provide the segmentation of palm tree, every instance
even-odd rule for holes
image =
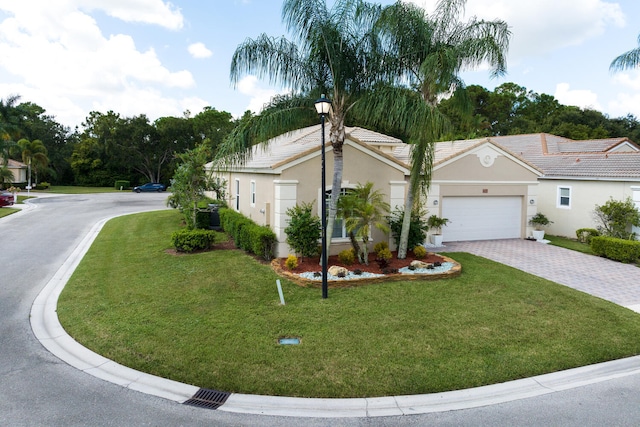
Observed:
[[[637,39],[638,43],[638,47],[622,54],[615,58],[610,65],[610,71],[622,71],[626,69],[632,69],[638,67],[640,64],[640,34]]]
[[[19,153],[22,159],[23,163],[27,164],[29,170],[28,174],[29,186],[31,186],[31,168],[33,167],[36,172],[36,185],[37,183],[37,171],[46,168],[49,162],[49,159],[47,155],[47,150],[43,143],[38,139],[31,141],[24,139],[20,139],[12,149],[13,153]]]
[[[458,22],[467,0],[440,0],[433,14],[429,17],[424,10],[410,3],[397,2],[382,11],[377,27],[389,48],[398,52],[395,74],[408,79],[408,83],[419,93],[424,103],[435,110],[442,94],[453,94],[458,99],[460,108],[467,106],[461,72],[488,63],[493,77],[506,73],[506,56],[510,34],[507,24],[503,20],[485,21],[472,18],[467,22]],[[403,226],[398,249],[398,258],[406,258],[411,215],[419,191],[426,195],[430,184],[435,142],[443,133],[443,129],[429,126],[442,121],[433,121],[414,131],[410,142],[415,144],[411,152],[411,172],[407,197],[405,203]],[[438,116],[434,110],[432,117]]]
[[[260,115],[249,118],[234,130],[219,149],[217,158],[240,164],[247,160],[252,146],[272,137],[318,122],[313,103],[323,93],[330,94],[332,107],[329,118],[329,140],[332,146],[334,166],[326,235],[332,235],[344,168],[343,146],[346,135],[345,122],[350,114],[359,124],[394,129],[406,133],[418,123],[424,123],[430,112],[417,103],[410,91],[390,86],[387,54],[383,51],[373,26],[382,8],[371,5],[362,0],[336,0],[330,10],[324,0],[284,0],[281,16],[289,31],[293,33],[294,41],[262,35],[254,40],[247,40],[236,49],[231,63],[231,79],[235,85],[243,75],[254,73],[290,90],[290,94],[276,97],[264,108]],[[356,113],[356,108],[359,104],[367,106]],[[392,76],[399,81],[400,76]],[[377,96],[372,96],[374,88]]]
[[[368,242],[372,226],[386,233],[389,233],[389,227],[386,221],[390,208],[388,203],[384,201],[385,195],[379,190],[373,190],[373,183],[368,181],[365,185],[360,184],[341,198],[339,204],[345,220],[345,226],[348,232],[355,240],[359,239],[361,243],[358,248],[354,248],[361,262],[363,262],[368,266]]]

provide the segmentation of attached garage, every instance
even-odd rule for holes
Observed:
[[[523,205],[523,196],[498,196],[494,197],[442,197],[442,217],[450,219],[449,224],[442,229],[443,241],[463,241],[518,238],[522,238],[523,217],[522,213]]]

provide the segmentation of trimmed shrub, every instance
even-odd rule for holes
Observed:
[[[423,258],[427,255],[427,251],[425,247],[421,246],[415,246],[413,249],[413,251],[414,257],[419,259]]]
[[[343,264],[348,265],[352,265],[355,261],[356,256],[354,251],[353,248],[349,248],[351,249],[346,249],[342,251],[338,254],[338,260]]]
[[[593,237],[600,236],[600,232],[598,230],[591,228],[582,228],[577,230],[576,231],[576,236],[579,242],[583,243],[590,244]]]
[[[381,250],[388,249],[389,249],[389,246],[387,242],[383,241],[376,243],[373,248],[374,253],[378,254]]]
[[[173,232],[171,237],[173,246],[180,252],[192,252],[196,250],[202,250],[209,249],[215,241],[216,233],[210,230],[195,230],[184,229]]]
[[[596,236],[591,239],[591,249],[596,255],[603,256],[610,259],[622,262],[629,263],[636,262],[640,257],[640,242],[623,239],[604,236]]]
[[[313,203],[303,203],[292,208],[288,208],[286,212],[290,219],[289,224],[284,231],[287,236],[286,240],[293,251],[304,257],[310,257],[318,254],[318,241],[321,237],[321,219],[316,215],[312,215]]]
[[[244,250],[267,260],[274,258],[274,246],[277,240],[275,233],[268,226],[260,226],[240,213],[227,208],[220,208],[219,211],[221,226],[233,239],[236,246]]]
[[[298,259],[295,255],[291,254],[287,257],[285,264],[286,268],[290,270],[295,270],[298,266]]]
[[[50,183],[46,182],[41,182],[37,184],[38,188],[42,190],[46,190],[49,189],[50,185]]]
[[[126,180],[116,180],[114,186],[116,190],[127,190],[131,188],[130,185],[130,181]]]

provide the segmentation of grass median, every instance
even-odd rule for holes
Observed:
[[[323,300],[319,289],[300,287],[282,279],[286,305],[280,305],[276,284],[278,277],[268,266],[237,250],[217,250],[197,254],[176,256],[168,253],[171,233],[180,227],[180,215],[174,210],[119,217],[107,223],[61,295],[57,311],[64,328],[83,345],[119,363],[149,373],[202,387],[232,392],[310,397],[365,397],[430,393],[485,385],[640,354],[640,316],[630,310],[500,264],[465,253],[447,254],[463,264],[461,277],[436,281],[405,281],[329,290],[329,299]],[[299,337],[300,345],[278,345],[280,337]]]

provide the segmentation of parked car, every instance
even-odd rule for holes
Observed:
[[[3,191],[1,192],[0,193],[0,207],[6,206],[10,206],[14,204],[14,196],[11,192]]]
[[[166,190],[166,186],[164,184],[158,183],[146,183],[146,184],[139,186],[134,187],[132,191],[139,193],[142,192],[161,192]]]

